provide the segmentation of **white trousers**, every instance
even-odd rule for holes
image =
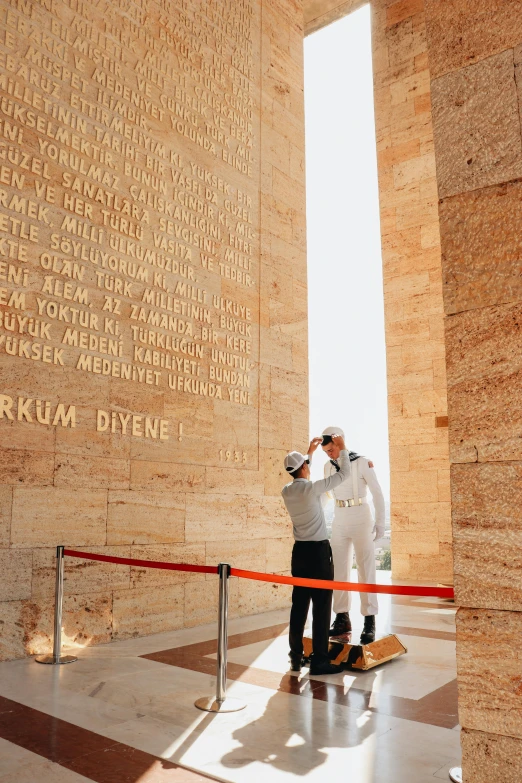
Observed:
[[[370,508],[366,503],[360,506],[342,508],[336,507],[332,530],[331,544],[334,564],[334,579],[340,581],[351,581],[351,575],[354,549],[356,560],[359,583],[376,583],[375,548],[373,538],[373,531],[374,523]],[[333,598],[333,609],[336,614],[348,612],[351,606],[351,591],[339,591],[335,590]],[[360,593],[361,611],[363,616],[374,615],[378,613],[377,595],[368,593]]]

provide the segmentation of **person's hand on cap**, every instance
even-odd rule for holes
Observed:
[[[310,443],[308,451],[308,455],[312,455],[316,450],[318,447],[322,442],[322,436],[320,437],[314,437]]]

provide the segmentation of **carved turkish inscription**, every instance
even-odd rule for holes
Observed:
[[[256,467],[258,436],[259,253],[259,195],[260,9],[256,0],[0,0],[0,353],[21,364],[39,362],[72,375],[81,389],[90,383],[97,416],[92,428],[116,437],[124,430],[141,438],[132,422],[146,415],[147,388],[155,400],[161,394],[168,417],[184,423],[183,437],[171,438],[169,457],[183,459],[183,450],[192,434],[202,445],[197,457],[193,449],[189,461]],[[100,382],[141,389],[127,426],[95,399]],[[155,449],[138,458],[161,459],[166,430],[160,415]],[[7,403],[0,424],[29,421],[13,415]],[[199,431],[200,406],[213,424]],[[75,399],[60,402],[67,408]]]

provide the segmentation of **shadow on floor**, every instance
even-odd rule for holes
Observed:
[[[238,769],[258,761],[274,769],[303,776],[325,763],[331,748],[344,749],[360,745],[371,737],[376,729],[373,717],[361,718],[361,713],[338,708],[334,699],[325,701],[330,705],[327,710],[321,709],[310,691],[310,699],[299,699],[296,704],[284,697],[281,692],[275,693],[270,699],[262,716],[235,731],[232,738],[241,745],[224,755],[221,760],[222,766]],[[281,679],[280,691],[288,693],[288,674]],[[292,677],[298,687],[305,687],[310,681],[304,678]]]

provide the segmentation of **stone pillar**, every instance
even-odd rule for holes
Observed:
[[[427,43],[423,0],[373,0],[372,5],[373,59],[384,287],[388,389],[391,486],[392,564],[395,578],[451,582],[452,574],[447,411],[441,263]]]
[[[522,186],[521,92],[522,88],[522,10],[520,2],[478,2],[426,0],[426,9],[442,251],[448,391],[455,585],[457,605],[457,648],[460,722],[463,728],[463,778],[468,783],[485,783],[494,780],[517,783],[522,779],[522,682],[521,659],[522,619],[522,514],[519,507],[522,489],[522,418],[521,389],[522,367],[522,278],[521,274]]]

